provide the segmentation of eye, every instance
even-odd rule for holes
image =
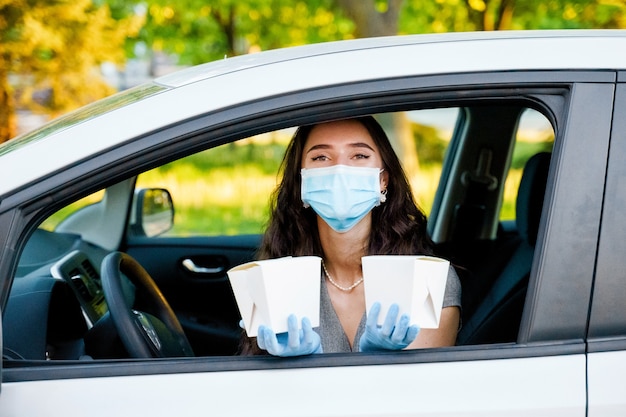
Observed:
[[[370,155],[362,153],[358,153],[353,156],[354,159],[366,159],[370,158]]]
[[[326,155],[322,154],[318,155],[316,155],[312,157],[311,158],[312,161],[327,161],[329,159]]]

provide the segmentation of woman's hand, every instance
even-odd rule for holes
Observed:
[[[309,319],[305,317],[302,320],[302,328],[298,330],[298,325],[296,316],[292,314],[288,318],[288,332],[276,335],[271,328],[261,325],[258,330],[257,343],[260,348],[275,356],[287,357],[307,355],[317,353],[322,353],[321,340],[319,335],[313,330]]]
[[[390,307],[382,327],[377,325],[379,315],[381,307],[380,303],[376,302],[372,306],[367,316],[366,327],[364,334],[360,337],[359,347],[360,351],[364,352],[394,350],[400,350],[405,348],[416,338],[419,331],[419,327],[415,325],[409,326],[410,319],[408,315],[403,314],[398,322],[396,322],[399,311],[399,306],[393,303]]]

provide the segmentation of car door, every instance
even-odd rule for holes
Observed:
[[[122,414],[181,415],[221,414],[246,416],[349,415],[491,415],[584,416],[586,412],[586,346],[584,342],[600,218],[614,82],[612,73],[585,73],[519,72],[453,75],[402,80],[377,80],[357,85],[346,85],[321,92],[300,93],[255,105],[266,120],[244,108],[210,116],[216,120],[236,120],[242,130],[252,127],[262,130],[289,118],[301,122],[406,107],[408,102],[415,107],[467,102],[469,98],[473,103],[521,101],[538,106],[553,118],[557,136],[523,319],[517,343],[476,345],[378,354],[329,354],[298,358],[212,356],[182,359],[91,361],[64,363],[10,363],[4,367],[0,407],[1,416],[49,415],[51,409],[69,416]],[[149,242],[129,241],[127,250],[147,264],[162,256],[165,271],[174,271],[189,257],[201,266],[200,259],[224,254],[205,247],[211,244],[229,246],[214,240],[201,238],[187,243],[165,239],[161,249],[158,240]],[[254,239],[247,243],[235,242],[230,263],[250,256]],[[126,163],[129,167],[155,156],[145,153]],[[290,99],[310,104],[290,110]],[[111,150],[109,157],[123,159],[122,150]],[[576,245],[570,245],[572,237],[583,233]],[[368,92],[355,99],[355,90]],[[396,96],[388,92],[395,89],[402,92]],[[191,279],[178,273],[175,279]],[[578,169],[584,164],[590,172]]]
[[[253,260],[260,241],[260,235],[243,235],[245,236],[163,237],[157,239],[143,238],[132,238],[127,241],[126,252],[143,265],[155,281],[174,310],[192,345],[205,347],[194,352],[198,356],[217,355],[233,355],[238,349],[240,329],[238,325],[240,317],[226,273],[231,267]]]
[[[277,172],[291,131],[279,132],[244,139],[245,144],[227,144],[192,155],[139,175],[136,188],[165,187],[172,193],[175,208],[174,227],[168,233],[152,238],[127,233],[123,244],[125,252],[137,259],[145,267],[157,284],[176,313],[192,344],[196,347],[196,355],[233,355],[238,349],[240,330],[239,324],[240,317],[226,272],[236,266],[256,259],[256,251],[260,244],[262,228],[267,220],[269,197],[276,184]]]

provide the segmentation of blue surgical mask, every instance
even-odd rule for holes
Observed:
[[[385,199],[380,189],[380,174],[382,170],[378,168],[356,167],[341,165],[335,165],[330,167],[306,169],[301,170],[302,180],[301,197],[305,207],[311,207],[331,228],[340,233],[347,232],[368,214],[374,206],[378,206]]]

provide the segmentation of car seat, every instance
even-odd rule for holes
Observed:
[[[518,334],[534,253],[545,193],[551,154],[546,151],[534,155],[528,160],[524,168],[516,202],[516,224],[517,232],[514,238],[509,237],[503,241],[493,241],[493,251],[489,251],[487,256],[481,257],[483,266],[474,270],[471,279],[462,280],[464,299],[483,293],[475,306],[469,306],[471,310],[469,315],[464,311],[464,319],[457,338],[457,345],[515,342]],[[500,272],[489,280],[487,271],[493,274],[494,263]],[[494,256],[498,252],[507,254],[503,261],[503,257]],[[484,284],[494,282],[489,286]]]

